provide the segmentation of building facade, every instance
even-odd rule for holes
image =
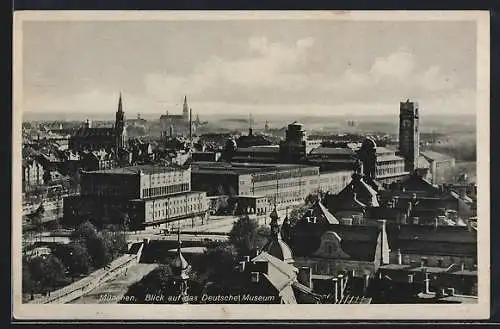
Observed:
[[[81,173],[80,196],[75,196],[64,199],[65,215],[68,219],[92,216],[98,219],[103,217],[112,222],[121,221],[126,214],[129,218],[131,227],[140,228],[150,225],[155,225],[193,217],[206,217],[208,210],[208,204],[205,192],[191,192],[191,171],[189,167],[171,167],[147,165],[142,165]]]
[[[319,167],[302,165],[274,164],[260,164],[200,162],[192,164],[192,182],[194,190],[206,191],[209,196],[227,194],[231,196],[258,196],[267,198],[269,205],[276,203],[277,207],[282,208],[303,202],[307,195],[320,191],[335,191],[340,190],[349,182],[352,171],[344,171],[320,173]]]
[[[451,172],[455,165],[455,160],[453,157],[440,153],[428,150],[420,153],[429,163],[431,183],[436,184],[441,184],[447,182],[451,177]]]

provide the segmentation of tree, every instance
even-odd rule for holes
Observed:
[[[133,303],[146,303],[145,298],[146,294],[164,295],[162,296],[170,295],[170,280],[172,275],[172,271],[171,267],[167,264],[163,264],[158,267],[146,275],[144,278],[130,286],[125,296],[131,296],[135,297]],[[122,303],[129,303],[132,299],[124,298]]]
[[[234,279],[233,272],[239,258],[237,250],[232,244],[226,243],[221,243],[223,244],[214,245],[207,248],[204,253],[193,258],[191,263],[194,274],[194,277],[201,285],[208,281],[216,283],[219,285],[229,286]]]
[[[289,217],[290,225],[293,226],[297,223],[297,221],[301,219],[309,208],[310,208],[310,206],[306,204],[296,208],[292,209],[289,215]]]
[[[261,225],[257,228],[256,236],[255,247],[261,250],[268,243],[271,236],[271,230],[269,226],[265,226]]]
[[[32,277],[29,267],[29,263],[24,259],[23,258],[22,267],[22,292],[25,293],[30,293],[33,299],[33,294],[35,287],[35,283]]]
[[[65,279],[65,269],[63,264],[60,259],[53,255],[47,255],[49,256],[34,257],[30,262],[28,266],[31,276],[36,283],[36,284],[41,291],[53,290],[59,283]]]
[[[67,245],[66,258],[67,259],[63,259],[63,262],[66,266],[70,275],[75,276],[81,274],[86,274],[90,272],[91,266],[91,258],[85,246],[78,242],[74,242]]]
[[[103,267],[109,263],[110,263],[112,259],[112,255],[109,244],[110,242],[105,240],[102,234],[98,234],[98,235],[87,240],[86,247],[91,258],[93,264],[95,268],[99,268]]]
[[[72,232],[71,239],[74,241],[83,241],[86,245],[86,241],[90,239],[94,239],[98,236],[98,232],[96,228],[91,222],[87,220],[78,226],[76,230]]]
[[[120,230],[118,226],[113,225],[102,231],[101,234],[103,238],[106,243],[107,248],[112,258],[116,257],[126,250],[127,242],[125,234]]]
[[[234,224],[232,229],[229,234],[229,240],[231,244],[233,244],[240,255],[249,255],[257,248],[262,248],[263,244],[262,243],[263,239],[269,237],[269,234],[266,228],[260,228],[257,220],[249,217],[245,215],[239,218]]]

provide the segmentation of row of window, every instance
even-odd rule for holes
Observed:
[[[153,197],[171,194],[184,192],[189,191],[190,188],[189,183],[183,183],[185,184],[180,184],[174,185],[143,189],[143,197],[147,198],[149,197]]]
[[[394,167],[377,169],[376,171],[376,175],[379,176],[383,176],[393,174],[398,174],[404,172],[404,167],[400,166],[402,167],[397,166],[399,167]]]
[[[276,181],[277,179],[280,180],[293,178],[300,177],[313,176],[318,175],[318,170],[304,169],[300,171],[295,171],[276,173],[271,173],[254,175],[252,178],[254,182],[268,181],[272,180]]]
[[[204,210],[201,204],[199,203],[196,203],[185,206],[172,207],[165,209],[153,210],[149,210],[148,214],[150,218],[154,219],[174,217],[176,216],[183,215],[190,213],[197,212]]]

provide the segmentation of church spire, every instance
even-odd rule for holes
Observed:
[[[118,153],[118,149],[124,148],[125,146],[125,136],[124,132],[125,124],[125,117],[123,109],[123,105],[122,94],[120,91],[118,103],[118,107],[117,111],[115,115],[115,132],[116,136],[115,149],[117,155]]]
[[[184,98],[183,109],[183,117],[186,121],[189,120],[189,107],[187,101],[187,96],[186,94]]]
[[[119,95],[118,106],[118,112],[123,112],[123,104],[122,99],[122,95],[121,91]]]

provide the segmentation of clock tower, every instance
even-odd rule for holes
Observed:
[[[407,100],[406,102],[401,102],[400,105],[399,139],[399,154],[405,158],[405,171],[413,172],[417,167],[417,162],[419,155],[420,132],[419,131],[419,114],[418,103]]]

